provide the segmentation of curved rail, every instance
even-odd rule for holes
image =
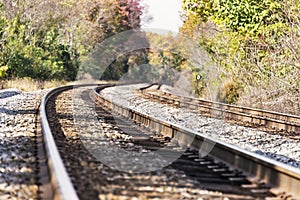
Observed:
[[[41,125],[43,136],[44,142],[44,146],[47,158],[47,163],[51,181],[51,183],[54,193],[54,199],[75,200],[79,199],[69,177],[60,155],[57,148],[53,137],[50,128],[47,118],[47,114],[46,107],[47,101],[55,94],[62,91],[67,90],[72,88],[74,86],[65,86],[54,89],[50,91],[44,96],[42,100],[40,109]]]
[[[219,160],[221,160],[229,164],[234,168],[240,169],[248,174],[256,177],[256,179],[262,180],[277,188],[285,189],[284,191],[296,197],[300,196],[300,172],[294,168],[290,167],[289,166],[267,158],[241,149],[235,146],[216,141],[213,139],[201,134],[197,133],[192,130],[182,127],[144,115],[131,109],[126,108],[120,105],[113,103],[102,97],[97,92],[96,88],[90,96],[93,98],[122,115],[131,119],[149,128],[166,136],[172,137],[178,140],[180,144],[184,145],[192,137],[197,136],[192,145],[196,148],[203,146],[203,144],[215,144],[209,154]],[[54,95],[59,92],[79,86],[65,86],[51,90],[45,95],[42,101],[40,111],[42,132],[45,144],[44,146],[47,156],[47,162],[51,177],[51,183],[54,190],[54,199],[79,199],[69,177],[54,141],[47,119],[46,103]],[[99,89],[102,89],[106,86],[103,86]]]
[[[153,118],[131,109],[125,107],[116,103],[111,102],[107,99],[106,99],[97,92],[104,88],[98,88],[91,93],[91,97],[115,112],[159,133],[163,135],[177,139],[180,144],[184,145],[185,141],[189,141],[191,137],[196,136],[192,146],[198,149],[202,146],[214,146],[208,154],[218,160],[228,163],[232,168],[239,169],[253,177],[257,180],[261,180],[269,184],[273,187],[277,189],[274,193],[283,192],[293,195],[293,197],[300,197],[300,171],[287,165],[251,152],[247,151],[235,146],[221,142],[189,129],[164,121]]]
[[[210,101],[202,99],[180,96],[165,92],[158,94],[147,92],[145,91],[148,87],[139,91],[150,98],[159,100],[165,102],[170,102],[177,106],[185,107],[189,108],[196,109],[201,113],[209,114],[210,117],[217,118],[239,121],[245,123],[249,123],[274,129],[282,131],[283,130],[289,132],[296,133],[300,133],[300,116],[287,114],[265,110],[258,109],[233,105],[217,102]]]

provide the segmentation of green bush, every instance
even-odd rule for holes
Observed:
[[[8,79],[20,77],[30,77],[35,79],[46,80],[56,79],[69,81],[75,79],[79,70],[79,65],[86,59],[89,54],[97,45],[107,38],[119,32],[134,28],[140,27],[140,17],[142,10],[138,0],[107,0],[103,1],[95,0],[81,0],[77,1],[59,0],[48,1],[40,0],[32,0],[16,1],[4,1],[0,3],[0,79]],[[120,62],[117,66],[116,72],[120,69],[118,65],[124,64]]]
[[[2,51],[0,52],[1,76],[6,78],[19,77],[29,77],[42,80],[58,79],[74,80],[79,65],[78,56],[76,55],[76,51],[61,43],[60,42],[60,37],[58,33],[58,30],[55,26],[49,25],[46,30],[33,32],[29,34],[28,33],[30,29],[27,22],[22,22],[18,16],[12,19],[8,19],[2,16],[0,27],[2,31],[0,44]]]

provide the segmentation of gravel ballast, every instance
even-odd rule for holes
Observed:
[[[181,157],[181,162],[176,165],[169,165],[165,167],[161,165],[162,159],[157,158],[157,153],[143,148],[144,145],[149,147],[149,143],[142,145],[130,139],[136,137],[141,138],[141,130],[144,135],[152,136],[152,133],[145,130],[141,127],[126,120],[118,124],[111,114],[101,107],[96,106],[89,96],[90,88],[81,88],[76,91],[67,91],[52,97],[47,105],[47,110],[50,127],[63,160],[71,180],[80,199],[197,199],[201,200],[216,199],[220,200],[235,199],[253,199],[252,196],[240,193],[240,189],[233,186],[221,187],[219,182],[215,184],[211,183],[207,180],[207,171],[203,173],[206,180],[204,183],[186,173],[187,169],[190,173],[195,167],[199,166],[197,162],[189,162]],[[142,169],[144,168],[150,169],[147,171]],[[198,172],[197,178],[201,177]],[[189,166],[186,170],[184,166]],[[72,97],[76,99],[72,101]],[[123,119],[119,118],[119,122]]]
[[[125,106],[152,117],[159,119],[191,129],[220,141],[235,145],[243,149],[268,157],[296,168],[300,168],[300,141],[296,139],[292,139],[281,135],[272,134],[256,129],[233,124],[228,123],[221,120],[204,117],[197,113],[183,108],[178,109],[167,105],[156,102],[153,102],[143,98],[136,93],[137,89],[147,86],[146,84],[138,84],[134,85],[130,85],[107,88],[101,91],[101,95],[110,100],[118,104]]]
[[[40,101],[45,92],[46,91],[40,91],[28,93],[23,92],[16,89],[7,89],[5,90],[0,90],[0,160],[0,199],[27,199],[25,200],[36,199],[39,197],[38,192],[38,180],[37,173],[38,169],[37,160],[36,126],[36,115]]]

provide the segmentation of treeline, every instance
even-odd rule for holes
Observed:
[[[12,0],[6,1],[2,0],[0,6],[0,79],[8,79],[16,77],[30,77],[35,79],[44,80],[58,79],[59,80],[75,80],[80,64],[94,47],[98,43],[111,36],[116,33],[139,27],[142,10],[138,0],[52,0]]]
[[[209,53],[214,62],[219,68],[221,72],[222,86],[219,92],[220,99],[225,102],[234,103],[240,101],[242,97],[254,95],[257,101],[278,101],[280,97],[290,93],[292,97],[299,96],[300,80],[300,62],[299,58],[300,52],[300,5],[299,1],[293,0],[229,0],[183,0],[183,14],[184,24],[181,28],[181,32],[188,35],[198,41]],[[255,104],[259,107],[258,102],[252,102],[248,99],[249,102]],[[296,99],[290,99],[291,102]]]

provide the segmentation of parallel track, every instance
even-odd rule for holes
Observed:
[[[278,188],[296,197],[300,196],[300,185],[299,184],[300,176],[299,172],[289,167],[282,164],[239,149],[230,145],[218,142],[199,134],[181,127],[149,117],[130,109],[114,104],[98,95],[97,91],[112,85],[104,85],[90,93],[90,97],[105,107],[98,111],[98,115],[107,115],[105,113],[112,110],[126,120],[132,120],[136,123],[157,134],[163,136],[153,138],[149,140],[132,139],[133,145],[140,145],[149,150],[155,150],[163,146],[168,145],[168,138],[175,138],[178,143],[184,146],[191,136],[197,135],[190,149],[182,155],[184,156],[172,164],[178,168],[183,167],[185,172],[188,165],[190,167],[194,166],[194,170],[189,170],[196,173],[210,169],[211,173],[218,174],[217,182],[223,180],[228,185],[238,185],[237,188],[246,185],[242,190],[249,191],[243,194],[235,194],[238,195],[249,195],[258,198],[271,195],[269,189],[259,181],[263,181],[273,187]],[[72,177],[72,169],[65,169],[60,153],[64,151],[58,149],[62,147],[57,147],[54,140],[58,136],[53,136],[47,118],[49,114],[46,107],[59,93],[73,88],[73,86],[68,86],[53,90],[46,95],[43,100],[41,106],[41,116],[42,130],[45,143],[45,148],[48,158],[48,166],[51,176],[51,182],[56,199],[76,199],[83,198],[82,194],[78,194],[74,188],[74,184],[76,177]],[[209,156],[210,157],[200,158],[196,151],[191,149],[197,149],[204,143],[211,143],[216,143]],[[247,179],[251,176],[255,176],[255,182]],[[235,171],[231,169],[239,169],[245,173],[243,174],[239,171]],[[75,189],[80,188],[78,181]],[[89,160],[94,165],[98,162]],[[203,176],[199,176],[198,179],[204,180]],[[110,115],[104,119],[112,119]],[[73,171],[77,167],[73,165]],[[206,189],[213,189],[216,185],[212,187]],[[196,176],[193,173],[189,176]],[[184,165],[185,161],[189,164]],[[62,157],[68,157],[63,154]],[[64,142],[68,141],[67,137]],[[78,139],[75,140],[77,145]],[[55,123],[51,125],[57,126]],[[139,131],[139,128],[134,129]],[[64,160],[69,165],[68,161]]]
[[[234,121],[237,123],[246,123],[257,126],[272,129],[278,131],[282,131],[287,132],[291,134],[298,135],[300,134],[300,116],[292,115],[287,114],[252,108],[233,105],[217,102],[210,101],[202,99],[180,96],[176,95],[166,92],[162,92],[158,90],[154,92],[149,92],[147,89],[153,86],[156,86],[156,84],[152,84],[140,90],[144,96],[152,100],[158,100],[158,101],[171,104],[177,107],[188,108],[195,110],[210,117],[217,118]]]

